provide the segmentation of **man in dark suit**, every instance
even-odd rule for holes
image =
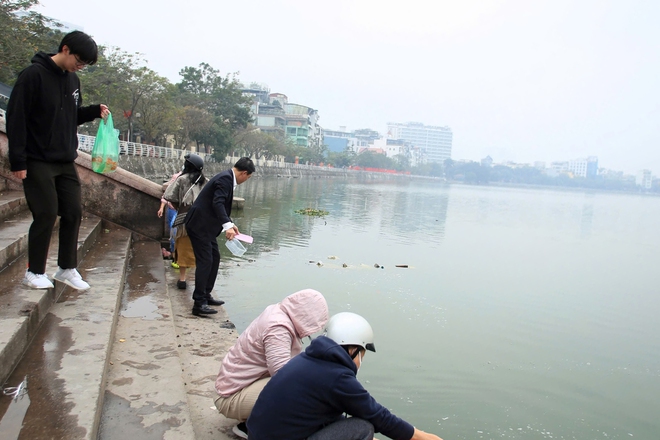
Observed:
[[[209,307],[223,305],[224,301],[214,299],[211,295],[217,276],[220,259],[217,238],[222,232],[229,241],[240,232],[230,218],[233,198],[233,191],[236,186],[247,181],[256,169],[251,159],[244,157],[236,162],[233,168],[222,172],[214,176],[204,187],[186,215],[185,226],[191,242],[196,261],[195,284],[193,295],[194,304],[192,314],[198,316],[218,313]]]

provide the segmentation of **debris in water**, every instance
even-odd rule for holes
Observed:
[[[339,258],[336,256],[328,256],[327,258],[331,260],[335,260]]]
[[[375,263],[374,266],[375,268],[379,268],[381,266],[377,263]]]
[[[321,261],[319,261],[315,264],[319,267],[323,266],[323,262]]]
[[[410,267],[406,264],[404,265],[397,265],[394,267],[401,268],[406,268]]]
[[[346,268],[349,266],[345,263],[343,263],[342,267]]]
[[[329,213],[328,211],[310,208],[306,208],[304,209],[296,210],[293,212],[304,215],[322,217],[328,215]]]

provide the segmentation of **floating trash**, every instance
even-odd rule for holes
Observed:
[[[8,387],[3,389],[3,394],[12,397],[16,401],[21,397],[27,393],[27,377],[19,385],[15,387]]]
[[[304,209],[296,210],[294,211],[295,213],[305,215],[322,217],[330,214],[328,211],[311,208],[306,208]]]

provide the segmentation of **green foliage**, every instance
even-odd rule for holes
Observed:
[[[321,217],[328,215],[329,215],[329,212],[327,211],[311,208],[304,208],[306,209],[302,209],[294,211],[295,213],[303,215]]]
[[[84,96],[87,102],[101,102],[107,105],[115,115],[116,127],[121,130],[128,130],[131,134],[132,141],[134,133],[141,130],[140,119],[143,115],[138,108],[148,111],[150,118],[148,122],[151,138],[163,134],[155,130],[154,111],[148,109],[150,104],[167,99],[169,81],[146,66],[146,62],[139,53],[130,54],[115,47],[107,48],[101,46],[98,62],[78,73],[82,83]]]
[[[344,151],[340,152],[327,152],[327,162],[337,168],[342,168],[349,167],[355,164],[355,162],[357,155],[349,146]]]
[[[15,83],[18,73],[30,64],[30,60],[36,52],[41,51],[52,53],[56,52],[63,35],[61,31],[48,27],[57,25],[57,23],[30,9],[39,4],[39,0],[0,0],[0,60],[0,81],[10,85]]]
[[[362,167],[366,167],[388,169],[395,169],[396,164],[392,159],[388,158],[385,154],[377,153],[373,151],[365,151],[357,156],[355,163],[358,166]]]
[[[214,153],[217,160],[222,160],[234,146],[232,142],[235,136],[235,132],[245,128],[252,119],[249,110],[251,100],[242,93],[240,84],[234,75],[221,76],[219,71],[206,63],[201,63],[198,68],[186,66],[180,71],[181,81],[177,86],[179,93],[178,99],[181,104],[189,108],[193,107],[213,117],[213,123],[201,132],[194,129],[188,129],[188,132],[198,134],[193,140],[214,146]]]

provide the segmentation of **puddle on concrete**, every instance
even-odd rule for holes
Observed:
[[[1,398],[11,400],[5,413],[0,420],[0,439],[7,440],[17,440],[20,434],[25,416],[30,405],[30,400],[26,387],[20,390],[16,395],[6,395]],[[26,384],[26,377],[22,383],[22,384]]]
[[[158,306],[154,299],[148,296],[144,296],[132,301],[128,302],[125,307],[120,313],[122,317],[131,318],[141,318],[145,320],[154,320],[163,318],[163,316],[158,313]]]

